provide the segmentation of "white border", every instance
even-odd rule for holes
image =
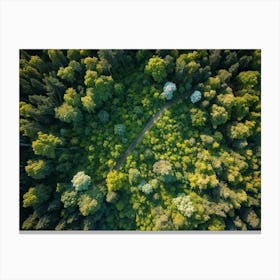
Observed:
[[[1,217],[0,262],[0,279],[6,279],[175,279],[280,279],[279,265],[280,261],[279,252],[279,169],[279,76],[279,1],[273,1],[145,1],[141,2],[131,1],[91,1],[12,1],[1,1],[1,111],[1,176],[0,211]],[[238,48],[262,48],[262,230],[260,234],[136,234],[19,234],[18,227],[18,52],[19,48]]]

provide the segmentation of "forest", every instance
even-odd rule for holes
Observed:
[[[230,50],[212,49],[182,50],[159,49],[119,50],[60,49],[23,50],[19,50],[19,77],[20,93],[19,97],[20,167],[19,201],[20,207],[20,230],[49,230],[62,231],[67,230],[128,231],[244,231],[261,229],[261,50],[234,49]]]

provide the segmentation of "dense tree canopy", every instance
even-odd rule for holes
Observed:
[[[260,230],[261,223],[261,50],[72,50],[21,50],[19,63],[20,93],[19,111],[20,115],[20,227],[24,230]]]

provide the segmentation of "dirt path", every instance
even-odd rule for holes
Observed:
[[[114,169],[118,171],[123,163],[124,163],[127,157],[130,153],[135,147],[142,139],[147,131],[151,129],[155,122],[162,114],[166,109],[170,108],[173,104],[186,97],[187,96],[187,92],[178,96],[172,100],[167,102],[149,121],[143,129],[138,135],[131,143],[126,150],[122,156],[118,161]]]
[[[180,95],[179,95],[173,99],[164,104],[158,112],[153,116],[142,130],[137,136],[131,143],[118,161],[116,165],[113,169],[114,170],[118,171],[122,165],[125,161],[127,157],[135,147],[142,139],[147,131],[149,131],[152,127],[156,121],[162,114],[166,109],[170,108],[173,104],[186,97],[188,93],[186,92]],[[20,143],[20,146],[25,147],[31,147],[31,144]],[[97,182],[96,185],[100,185],[105,183],[105,179],[101,181]],[[59,149],[64,149],[62,148],[56,148]]]

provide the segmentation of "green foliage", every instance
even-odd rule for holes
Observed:
[[[195,173],[190,173],[188,179],[190,183],[190,187],[192,188],[201,190],[209,188],[213,188],[217,186],[218,185],[218,181],[216,175],[214,174],[209,175],[205,174],[199,172],[199,168],[200,169],[204,170],[206,168],[203,163],[200,163],[201,167],[200,165]]]
[[[36,208],[47,201],[49,199],[50,195],[50,188],[42,184],[34,187],[30,187],[28,191],[23,196],[23,207],[28,208],[26,207],[31,207]]]
[[[60,67],[57,73],[57,76],[64,80],[68,81],[69,82],[74,82],[75,78],[75,73],[74,69],[70,66],[68,66],[64,68],[62,67]]]
[[[173,223],[176,229],[179,229],[183,227],[185,223],[185,218],[182,214],[178,213],[176,213],[173,218]]]
[[[60,100],[62,95],[65,91],[66,90],[66,86],[60,81],[55,77],[53,77],[53,73],[52,75],[46,76],[43,79],[44,84],[45,82],[45,88],[46,90],[55,102],[57,102],[57,98],[59,102]]]
[[[212,100],[216,95],[216,91],[215,90],[211,90],[209,91],[205,91],[204,94],[204,98],[207,100]]]
[[[25,103],[27,102],[20,101],[20,115],[21,117],[30,118],[32,115],[33,110],[34,112],[34,107],[30,104]]]
[[[85,110],[90,113],[95,111],[96,103],[94,101],[94,93],[92,88],[88,88],[86,91],[86,96],[82,97],[81,100],[81,101],[83,105]]]
[[[62,140],[58,137],[55,136],[51,134],[45,134],[40,131],[41,132],[38,132],[38,139],[32,142],[32,147],[35,154],[38,155],[44,156],[48,158],[55,158],[56,154],[56,150],[57,146],[62,145]]]
[[[217,231],[224,230],[225,228],[225,223],[223,219],[219,218],[213,218],[210,222],[208,228],[211,231]]]
[[[98,116],[101,122],[103,123],[107,123],[109,120],[109,115],[106,111],[102,110],[98,113]]]
[[[118,124],[114,126],[114,132],[115,134],[120,136],[124,136],[126,131],[126,128],[124,124]]]
[[[258,228],[258,227],[260,224],[260,220],[255,211],[251,209],[249,209],[247,213],[245,215],[244,219],[249,226],[253,229]]]
[[[154,219],[154,225],[153,230],[172,230],[174,226],[173,226],[171,217],[170,213],[161,207],[157,207],[153,209],[152,213],[151,213]]]
[[[80,50],[76,49],[68,49],[67,52],[67,58],[70,60],[74,60],[79,61],[81,59]]]
[[[182,215],[188,218],[191,217],[194,211],[194,208],[190,199],[190,197],[183,194],[179,194],[176,198],[173,199],[173,201],[177,208],[179,212],[181,212]]]
[[[127,175],[124,173],[113,170],[108,173],[106,180],[107,187],[109,192],[114,191],[118,191],[125,188],[128,182],[127,181]]]
[[[164,160],[161,160],[159,161],[155,163],[154,162],[153,168],[153,172],[157,174],[158,175],[166,175],[170,174],[172,170],[172,166],[171,165],[168,161]]]
[[[224,69],[222,69],[218,71],[218,76],[221,82],[229,82],[230,78],[231,80],[232,75],[231,73]]]
[[[255,71],[246,71],[244,72],[240,72],[237,77],[237,80],[240,84],[246,88],[254,88],[259,84],[260,74],[259,72]]]
[[[211,118],[212,124],[215,130],[217,127],[217,126],[221,125],[227,122],[227,121],[229,117],[228,113],[224,107],[213,104],[213,106],[211,108]]]
[[[136,185],[138,184],[140,179],[141,179],[141,175],[138,169],[132,168],[130,169],[129,170],[129,178],[128,176],[129,180],[129,183],[132,185]]]
[[[30,215],[29,216],[24,222],[23,221],[22,228],[24,230],[30,230],[34,229],[38,221],[38,216],[34,213]]]
[[[29,65],[30,65],[34,68],[38,70],[40,73],[44,73],[46,71],[47,67],[45,62],[37,55],[33,56],[31,56],[29,61]]]
[[[72,206],[76,206],[78,201],[78,199],[77,192],[73,190],[66,190],[61,196],[61,201],[64,205],[65,208],[71,207]]]
[[[25,170],[28,175],[35,179],[42,179],[49,175],[50,171],[51,171],[50,166],[45,160],[39,159],[41,160],[29,160],[27,161],[27,165],[25,166]]]
[[[72,88],[68,88],[65,93],[64,95],[64,99],[67,104],[73,106],[73,107],[77,107],[80,106],[81,102],[80,97],[76,90]]]
[[[107,101],[112,95],[113,93],[113,84],[114,84],[113,80],[111,76],[100,76],[95,80],[95,84],[94,91],[99,100],[100,100],[103,102]]]
[[[95,107],[99,107],[111,97],[113,93],[114,87],[113,88],[114,82],[111,76],[104,76],[102,75],[98,77],[97,71],[87,70],[85,75],[84,84],[88,87],[86,91],[86,96],[82,97],[81,100],[84,106],[88,112],[93,112],[93,111]]]
[[[197,61],[199,60],[201,54],[197,51],[189,51],[186,53],[184,53],[179,56],[176,61],[176,76],[181,80],[185,81],[186,77],[188,81],[192,80],[193,75],[195,74],[200,67],[200,65]]]
[[[153,179],[149,181],[149,183],[152,187],[153,189],[157,189],[159,185],[159,183],[157,179]]]
[[[234,95],[231,93],[227,94],[221,94],[217,96],[217,98],[218,104],[222,106],[228,110],[231,109],[234,104],[235,100]]]
[[[109,203],[114,203],[116,202],[118,198],[118,194],[117,193],[113,191],[109,191],[106,196],[106,201]]]
[[[152,192],[153,194],[153,187],[148,183],[145,184],[141,186],[141,191],[147,195],[151,194]]]
[[[79,206],[80,212],[81,212],[83,216],[89,216],[87,215],[92,214],[96,211],[98,204],[98,203],[96,199],[92,198],[88,195],[84,194],[85,195],[82,195],[79,202]]]
[[[81,196],[78,203],[80,212],[84,216],[86,216],[94,214],[99,210],[100,210],[103,199],[103,195],[101,191],[97,188],[93,188],[95,189],[90,190],[83,194]]]
[[[169,161],[163,160],[157,161],[159,162],[154,163],[153,168],[153,172],[159,176],[158,178],[164,182],[168,183],[168,182],[170,183],[174,181],[175,181],[174,173],[172,169],[172,167]]]
[[[209,77],[209,78],[206,83],[208,85],[209,85],[212,90],[214,90],[219,89],[220,85],[220,79],[217,75],[216,77]]]
[[[95,57],[86,57],[83,62],[84,62],[85,65],[87,70],[89,70],[96,71],[97,69],[98,59]]]
[[[55,117],[59,119],[60,121],[68,123],[72,123],[76,124],[80,122],[82,118],[82,115],[80,110],[78,109],[80,108],[76,108],[66,103],[63,103],[62,105],[56,108],[55,109]]]
[[[206,121],[206,117],[204,111],[203,111],[200,109],[196,108],[192,108],[190,111],[191,115],[191,121],[193,126],[196,127],[201,127],[205,125]]]
[[[86,190],[88,189],[90,184],[91,184],[91,180],[90,176],[86,175],[84,171],[80,171],[76,173],[76,174],[71,181],[76,191],[81,191]]]
[[[58,50],[53,49],[49,50],[47,52],[50,59],[51,60],[54,67],[56,69],[60,67],[62,67],[66,65],[67,61],[64,55],[62,50]]]
[[[23,230],[229,230],[259,230],[261,226],[261,50],[85,50],[73,49],[69,50],[21,50],[19,63],[20,95],[19,105],[20,121],[20,225]]]
[[[98,76],[97,72],[92,70],[88,70],[87,69],[86,74],[84,78],[84,84],[88,87],[94,87],[95,85],[95,80]]]
[[[151,75],[155,81],[159,83],[163,81],[166,77],[167,76],[166,69],[167,66],[165,60],[159,57],[154,57],[149,59],[148,63],[145,68],[145,72]]]
[[[81,196],[79,199],[78,206],[79,204],[79,209],[82,215],[85,216],[91,215],[95,213],[100,209],[103,198],[103,196],[101,192],[96,188],[93,189],[81,195]]]
[[[203,143],[208,146],[212,144],[213,144],[214,140],[214,139],[213,137],[209,135],[201,134],[200,136],[202,143]]]
[[[234,125],[231,125],[229,129],[229,134],[232,139],[243,139],[248,137],[252,135],[253,129],[255,125],[255,122],[251,121],[245,121],[245,123],[238,123]]]

